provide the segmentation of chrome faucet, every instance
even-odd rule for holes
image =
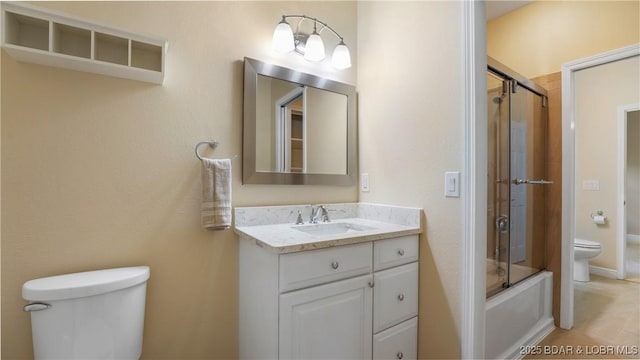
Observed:
[[[311,205],[311,208],[310,223],[315,224],[319,223],[318,222],[318,218],[321,217],[323,223],[324,222],[330,222],[330,217],[329,219],[328,211],[324,205],[321,205],[317,206]]]

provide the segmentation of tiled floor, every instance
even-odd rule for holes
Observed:
[[[574,328],[570,330],[556,329],[536,347],[539,354],[526,356],[527,359],[543,358],[548,359],[640,359],[640,283],[621,280],[617,280],[591,275],[591,282],[586,283],[574,282],[574,299],[575,303]]]
[[[639,282],[640,284],[640,244],[628,244],[625,253],[626,262],[625,260],[626,279],[630,281]]]

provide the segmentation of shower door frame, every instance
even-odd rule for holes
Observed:
[[[487,83],[493,78],[502,84],[498,87],[491,87],[491,93],[495,89],[500,92],[497,103],[495,97],[490,101],[497,104],[495,117],[487,116],[488,135],[488,139],[494,139],[488,141],[488,158],[494,159],[493,168],[489,165],[490,161],[487,161],[487,179],[488,183],[487,192],[487,259],[491,258],[488,250],[493,250],[492,257],[494,262],[497,280],[490,283],[490,278],[487,274],[486,285],[486,298],[490,297],[499,293],[509,286],[509,265],[511,261],[510,240],[511,209],[510,205],[511,191],[510,179],[511,157],[510,149],[511,135],[510,131],[511,105],[511,80],[498,71],[494,71],[490,64],[487,68]],[[494,109],[488,100],[488,114]],[[490,242],[494,243],[493,248],[489,249]],[[506,109],[501,108],[506,105]],[[491,291],[487,290],[491,287]]]
[[[506,175],[506,179],[498,179],[501,181],[507,181],[507,184],[500,184],[508,186],[507,193],[510,205],[513,202],[514,179],[511,144],[513,135],[512,127],[517,123],[513,118],[513,96],[518,92],[517,87],[522,87],[527,91],[541,98],[541,106],[548,111],[547,103],[548,99],[546,90],[532,81],[523,77],[516,72],[505,65],[490,57],[487,57],[487,66],[486,73],[502,79],[503,83],[503,91],[507,92],[506,99],[508,102],[507,117],[509,142],[508,157],[508,170]],[[508,238],[507,244],[506,267],[506,282],[502,290],[492,291],[490,294],[486,292],[487,297],[493,296],[525,279],[534,275],[543,269],[538,268],[538,271],[533,272],[514,282],[511,275],[512,263],[512,256],[511,252],[514,244],[512,242],[513,228],[511,228],[513,212],[512,205],[509,206],[506,217],[509,230],[506,234]],[[496,228],[496,248],[499,249],[502,245],[500,230]],[[496,256],[496,262],[503,258],[499,252]],[[495,213],[497,227],[497,220],[501,217],[499,213]],[[547,122],[549,117],[547,113],[542,121]],[[501,143],[502,139],[496,139],[496,143]],[[501,168],[501,164],[496,164],[496,168]],[[495,204],[496,210],[501,205]],[[546,139],[546,129],[545,134],[541,135]],[[546,235],[542,240],[546,242]],[[487,125],[489,121],[487,116]],[[521,183],[515,183],[516,186]]]

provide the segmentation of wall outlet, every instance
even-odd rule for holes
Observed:
[[[599,180],[595,179],[591,179],[589,180],[583,180],[582,185],[583,190],[592,191],[600,191]]]
[[[360,183],[360,188],[361,192],[369,192],[369,174],[367,173],[363,173],[361,174]]]

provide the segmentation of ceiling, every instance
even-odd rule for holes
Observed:
[[[533,0],[490,0],[485,2],[486,6],[486,11],[487,21],[492,20],[533,2]]]

